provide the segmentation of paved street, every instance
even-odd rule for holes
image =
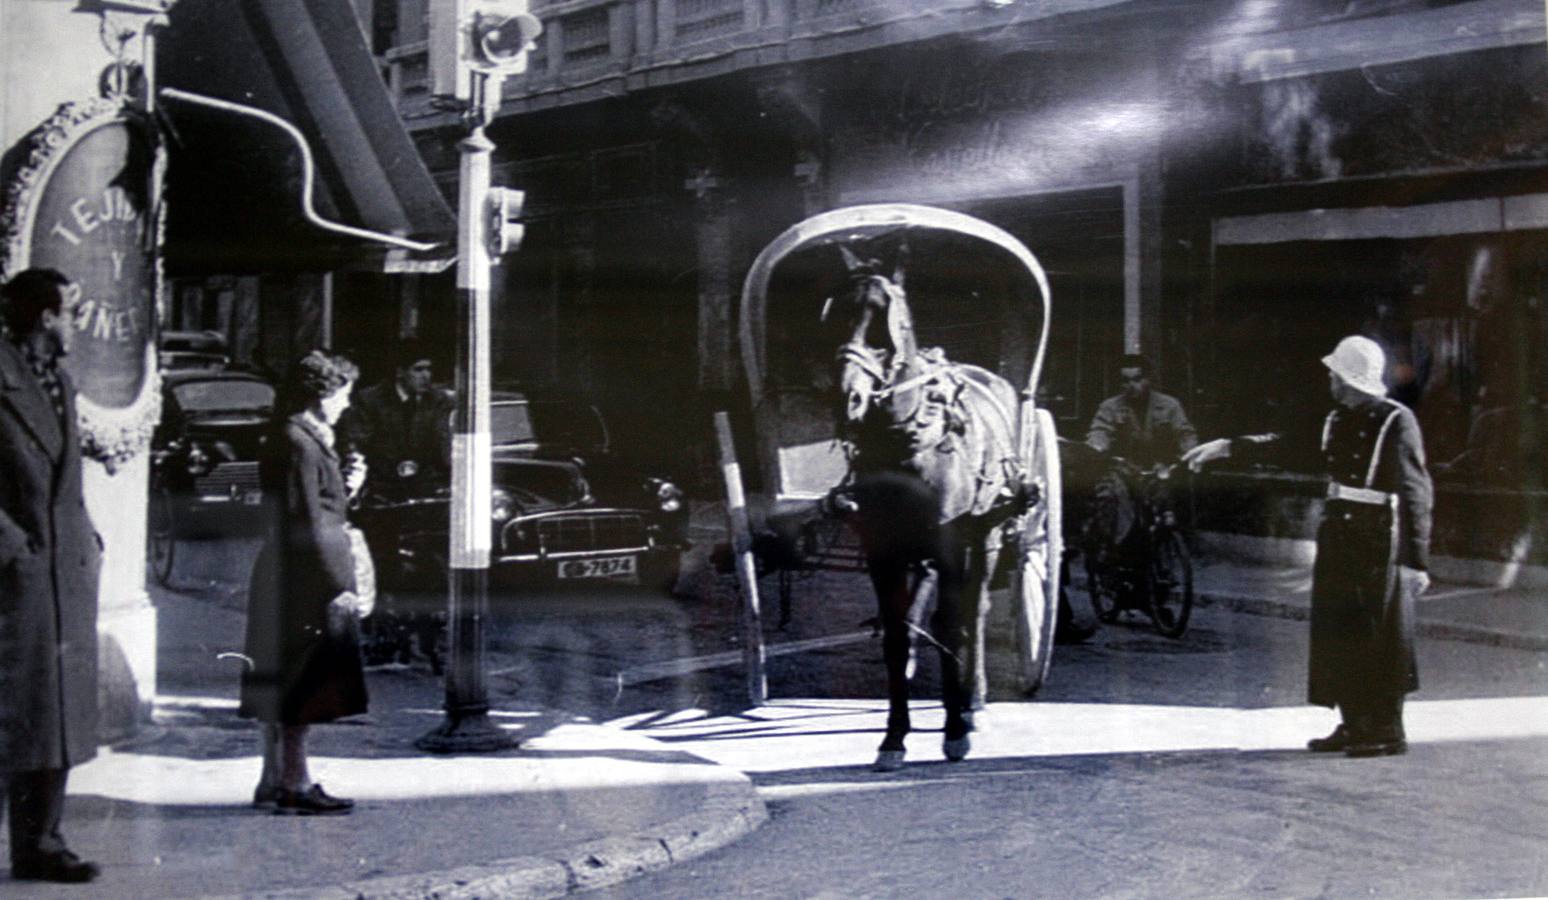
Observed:
[[[1136,627],[1107,627],[1086,646],[1059,648],[1054,678],[1035,703],[992,703],[970,761],[956,766],[940,760],[939,732],[916,732],[909,744],[915,764],[895,776],[878,776],[865,769],[885,722],[879,701],[785,700],[741,716],[640,718],[635,727],[674,746],[751,772],[772,814],[765,829],[707,858],[613,889],[614,897],[711,896],[727,892],[753,897],[1024,896],[1359,896],[1422,897],[1532,896],[1548,893],[1548,864],[1541,839],[1548,813],[1548,655],[1436,640],[1420,642],[1425,686],[1409,706],[1411,753],[1374,761],[1310,756],[1300,744],[1332,727],[1331,713],[1302,705],[1306,624],[1205,608],[1180,645]],[[939,729],[939,709],[923,701],[915,726]],[[874,645],[858,645],[846,653],[878,669]],[[790,697],[778,673],[770,684],[777,697]]]
[[[775,579],[765,579],[771,702],[761,709],[745,710],[734,587],[705,567],[701,549],[673,599],[634,587],[497,594],[491,625],[490,689],[499,696],[573,712],[751,775],[772,816],[760,831],[708,856],[609,889],[608,896],[1270,896],[1528,896],[1548,893],[1548,860],[1541,843],[1548,812],[1548,653],[1448,640],[1421,640],[1422,689],[1409,706],[1410,754],[1368,761],[1312,756],[1299,749],[1306,738],[1331,729],[1332,713],[1303,705],[1306,623],[1204,605],[1180,642],[1160,637],[1140,617],[1103,627],[1089,643],[1057,648],[1052,678],[1033,702],[1017,695],[1003,602],[991,625],[991,701],[967,763],[941,762],[934,653],[921,651],[909,768],[887,777],[867,770],[885,715],[879,641],[869,631],[873,600],[859,575],[823,572],[797,583],[791,625],[774,629]],[[179,577],[198,583],[202,564],[224,569],[239,562],[242,548],[214,548]],[[217,577],[206,588],[219,603]]]

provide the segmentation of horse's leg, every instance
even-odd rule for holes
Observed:
[[[928,563],[915,569],[915,578],[910,589],[911,599],[905,625],[908,637],[908,657],[905,679],[911,682],[917,670],[918,637],[928,625],[937,596],[939,576],[937,567]]]
[[[883,629],[883,652],[886,669],[889,710],[886,733],[873,767],[877,771],[895,771],[903,765],[905,750],[904,740],[911,729],[908,702],[908,664],[910,636],[907,621],[910,604],[908,569],[902,562],[872,559],[870,563],[870,575],[877,594],[879,615]]]
[[[965,757],[970,749],[969,734],[972,730],[971,691],[973,673],[971,653],[972,637],[968,624],[970,617],[964,605],[964,569],[970,562],[970,552],[961,544],[948,549],[941,562],[935,614],[932,618],[932,629],[940,656],[942,695],[945,717],[943,751],[947,759],[957,762]]]
[[[972,686],[970,710],[984,709],[988,691],[986,642],[987,622],[991,604],[990,585],[1001,549],[1000,531],[996,527],[969,546],[970,558],[964,574],[964,624],[969,630],[968,645],[970,649]]]

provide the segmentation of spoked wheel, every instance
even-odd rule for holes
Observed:
[[[148,517],[149,544],[151,569],[156,581],[164,586],[168,585],[175,561],[176,541],[174,529],[174,518],[170,493],[163,488],[155,491],[151,496]]]
[[[1012,601],[1017,607],[1014,617],[1022,688],[1030,696],[1042,686],[1049,672],[1056,628],[1062,554],[1062,485],[1056,433],[1051,413],[1038,408],[1031,416],[1024,416],[1023,432],[1033,432],[1025,438],[1031,445],[1025,456],[1029,473],[1040,492],[1039,501],[1023,515],[1016,564],[1012,573]]]
[[[1187,627],[1194,599],[1193,576],[1190,554],[1182,536],[1176,532],[1166,531],[1154,544],[1147,591],[1150,611],[1155,628],[1164,636],[1175,638],[1181,637]]]

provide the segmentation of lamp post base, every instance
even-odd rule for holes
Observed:
[[[484,712],[459,715],[449,713],[441,725],[417,739],[415,743],[416,748],[427,752],[445,754],[484,753],[516,748],[520,743],[514,735],[492,723]]]

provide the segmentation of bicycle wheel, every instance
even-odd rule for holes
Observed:
[[[1194,600],[1193,577],[1190,553],[1181,535],[1170,530],[1161,530],[1152,548],[1152,560],[1149,569],[1148,599],[1151,617],[1157,631],[1165,637],[1180,638],[1186,629]]]
[[[1099,560],[1089,551],[1082,551],[1082,557],[1086,575],[1086,588],[1093,609],[1099,621],[1110,624],[1116,621],[1120,609],[1119,594],[1121,587],[1118,579],[1111,574],[1108,566]]]

